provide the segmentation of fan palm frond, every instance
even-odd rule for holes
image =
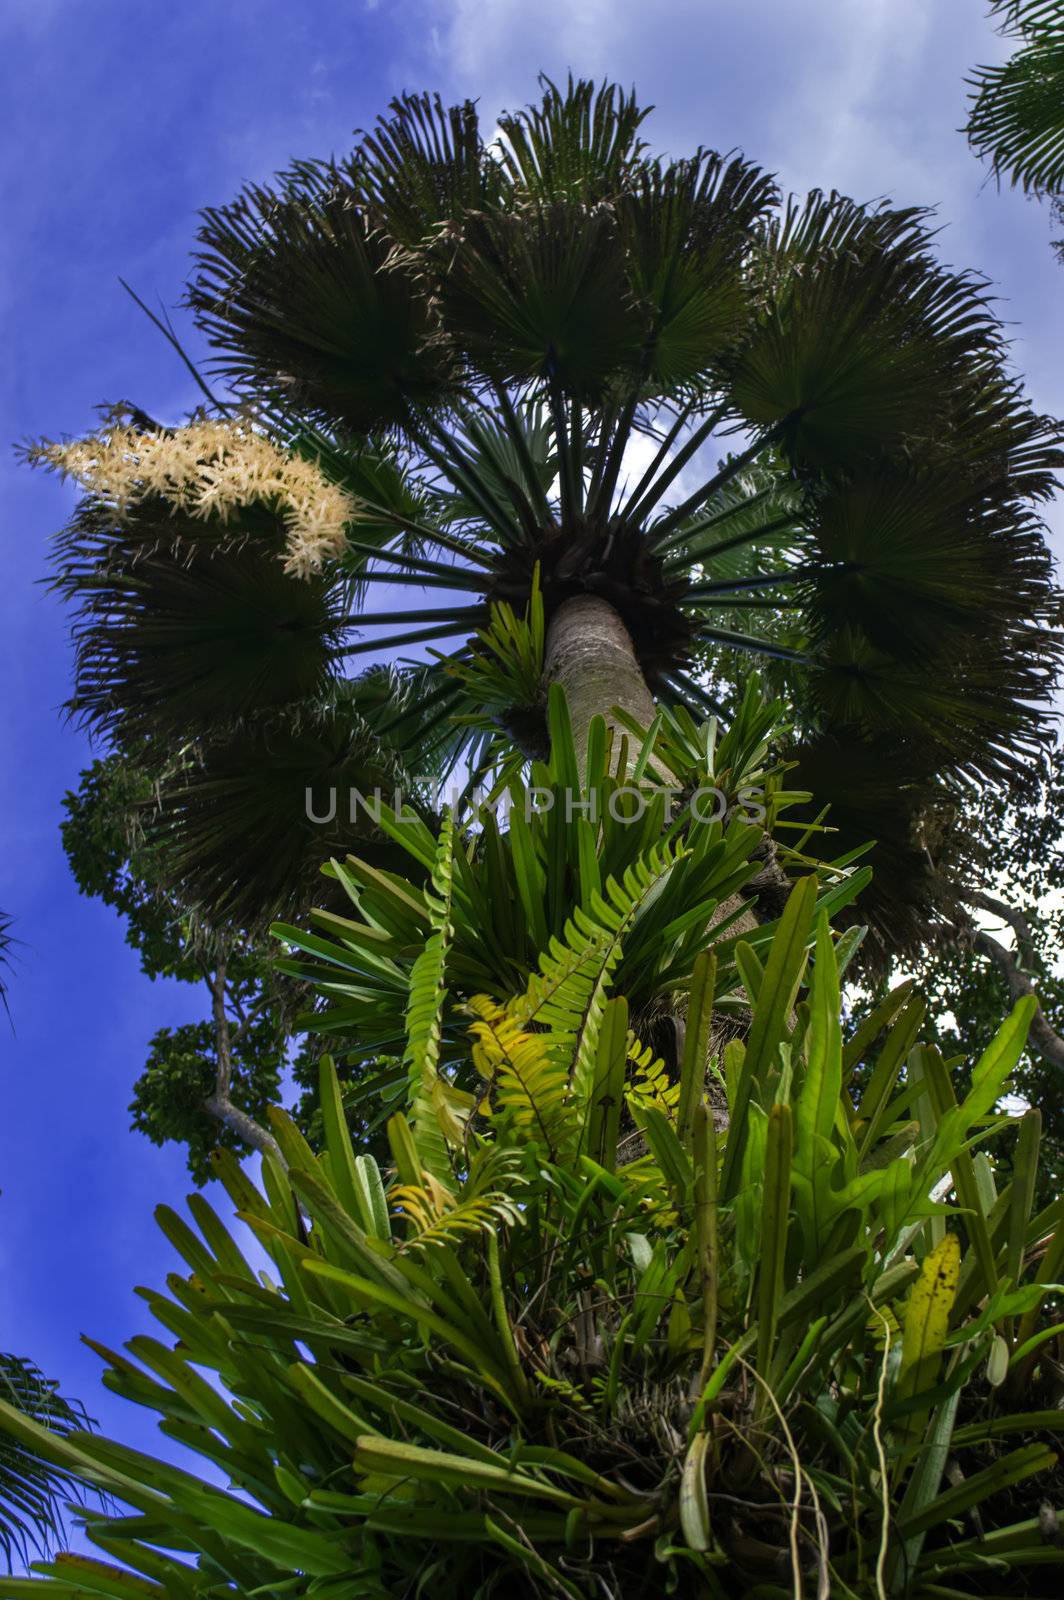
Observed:
[[[633,90],[627,93],[614,84],[604,83],[597,88],[591,80],[576,80],[570,75],[564,89],[541,74],[541,102],[500,116],[499,164],[517,196],[544,201],[568,194],[591,204],[616,194],[639,167],[647,147],[639,132],[652,107],[640,107]]]
[[[337,167],[305,165],[286,174],[275,192],[250,186],[232,205],[204,212],[198,270],[188,299],[220,357],[220,370],[234,388],[361,434],[401,423],[411,398],[428,405],[445,393],[452,372],[447,350],[427,341],[435,326],[430,309],[405,270],[391,270],[392,240],[375,226],[347,177]]]
[[[840,923],[866,926],[870,933],[862,948],[862,959],[872,971],[884,972],[893,957],[916,954],[948,914],[953,902],[943,898],[951,881],[960,881],[972,863],[975,845],[970,831],[960,826],[960,797],[921,768],[912,750],[900,741],[867,743],[839,731],[798,744],[788,753],[794,764],[787,781],[815,796],[804,812],[808,824],[824,818],[829,831],[807,847],[823,857],[842,860],[853,853],[872,870],[871,883],[863,890],[858,906],[846,909]],[[791,815],[801,821],[800,810]]]
[[[149,737],[180,740],[320,692],[337,676],[337,654],[346,624],[344,585],[333,578],[296,578],[283,571],[284,534],[278,520],[249,506],[238,523],[204,523],[155,498],[127,507],[120,516],[100,499],[85,500],[58,541],[54,587],[75,605],[75,684],[69,710],[94,731],[123,741]]]
[[[6,1011],[8,1009],[7,982],[12,963],[12,948],[15,941],[12,933],[13,919],[9,914],[0,909],[0,1002]]]
[[[503,180],[497,161],[488,155],[481,135],[476,105],[471,101],[446,108],[438,94],[404,94],[391,101],[391,116],[380,117],[374,130],[365,135],[344,168],[354,187],[375,215],[383,218],[390,236],[403,244],[416,244],[424,235],[427,220],[444,221],[455,214],[490,204],[499,194]]]
[[[786,455],[799,469],[847,470],[889,452],[911,454],[922,439],[943,429],[958,376],[980,361],[1004,355],[1001,329],[990,309],[985,285],[972,274],[948,272],[933,257],[930,213],[915,208],[863,207],[839,195],[814,192],[803,207],[794,202],[758,233],[752,271],[764,307],[749,338],[729,361],[731,392],[740,413],[752,423],[773,429]]]
[[[380,805],[419,804],[423,815],[432,815],[424,791],[425,775],[412,772],[362,715],[357,686],[339,685],[327,699],[293,704],[198,744],[156,781],[153,798],[139,808],[136,820],[146,842],[157,852],[162,882],[209,925],[261,930],[275,919],[296,917],[322,898],[321,868],[332,858],[356,848],[384,867],[406,859],[374,821]]]
[[[775,181],[746,159],[700,150],[692,158],[668,162],[645,162],[618,201],[631,292],[648,320],[644,397],[673,398],[688,381],[703,386],[720,357],[743,340],[753,311],[744,280],[750,234],[765,223],[779,196]]]
[[[989,160],[995,176],[1004,176],[1026,191],[1056,195],[1064,191],[1064,9],[1058,0],[992,0],[991,11],[1001,18],[1001,34],[1017,42],[1018,48],[1003,65],[979,67],[969,82],[973,95],[966,133],[976,154]]]

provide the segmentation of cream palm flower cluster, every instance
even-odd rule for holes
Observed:
[[[345,546],[345,527],[358,515],[358,501],[326,478],[315,461],[289,454],[243,420],[201,419],[165,432],[141,432],[113,421],[89,436],[67,442],[44,442],[32,451],[33,458],[47,463],[114,507],[119,517],[125,507],[149,495],[161,495],[177,509],[205,520],[214,516],[225,523],[244,506],[258,501],[278,508],[287,529],[285,570],[302,578],[318,570],[325,559],[339,555]]]

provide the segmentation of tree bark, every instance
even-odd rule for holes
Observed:
[[[230,1097],[232,1074],[232,1056],[229,1018],[225,1008],[225,985],[226,967],[223,961],[208,980],[211,991],[216,1045],[216,1080],[214,1089],[204,1102],[207,1111],[249,1146],[264,1155],[270,1154],[285,1168],[284,1157],[273,1135],[248,1114],[234,1104]]]
[[[630,635],[619,613],[606,601],[593,595],[577,595],[563,602],[550,619],[545,646],[545,676],[548,682],[558,682],[565,691],[573,732],[579,771],[584,777],[588,728],[594,716],[601,713],[616,742],[625,735],[613,713],[618,706],[644,726],[649,726],[655,714],[654,701],[641,670]]]

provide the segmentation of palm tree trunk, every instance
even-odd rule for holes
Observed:
[[[617,740],[623,732],[614,715],[614,708],[620,708],[647,727],[655,715],[654,701],[641,670],[631,637],[619,613],[604,599],[591,595],[577,595],[563,602],[551,618],[546,638],[545,675],[548,682],[558,682],[565,691],[573,730],[578,765],[583,776],[588,731],[592,718],[600,713]]]

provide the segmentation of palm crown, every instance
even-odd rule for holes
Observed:
[[[895,877],[882,893],[912,900],[922,853],[914,820],[943,783],[963,777],[1005,781],[1036,749],[1059,654],[1052,572],[1036,511],[1060,461],[1057,426],[1032,412],[1006,365],[1006,343],[982,282],[937,261],[926,212],[859,206],[836,194],[782,203],[774,180],[741,157],[654,158],[640,135],[647,111],[619,89],[572,81],[482,136],[475,107],[404,95],[344,162],[305,162],[204,217],[189,300],[229,389],[232,444],[199,455],[200,502],[171,474],[141,468],[158,425],[129,412],[96,447],[49,452],[92,489],[60,544],[59,583],[79,606],[76,708],[114,738],[139,741],[164,771],[181,750],[180,776],[163,781],[163,813],[190,894],[215,916],[290,909],[275,882],[267,905],[250,905],[248,852],[286,838],[289,853],[322,856],[320,837],[296,842],[292,795],[305,783],[351,780],[402,753],[412,765],[495,755],[474,636],[536,598],[548,638],[487,706],[493,720],[534,746],[552,640],[570,601],[591,595],[614,611],[652,694],[713,710],[712,674],[750,654],[773,661],[799,706],[796,755],[854,836],[893,837]],[[305,473],[315,463],[319,500],[250,468],[219,503],[215,489],[250,437],[267,436]],[[418,650],[432,660],[352,682],[348,664],[366,652]],[[220,806],[236,782],[258,790],[262,824],[255,838]],[[889,897],[871,912],[884,928],[893,918]]]

